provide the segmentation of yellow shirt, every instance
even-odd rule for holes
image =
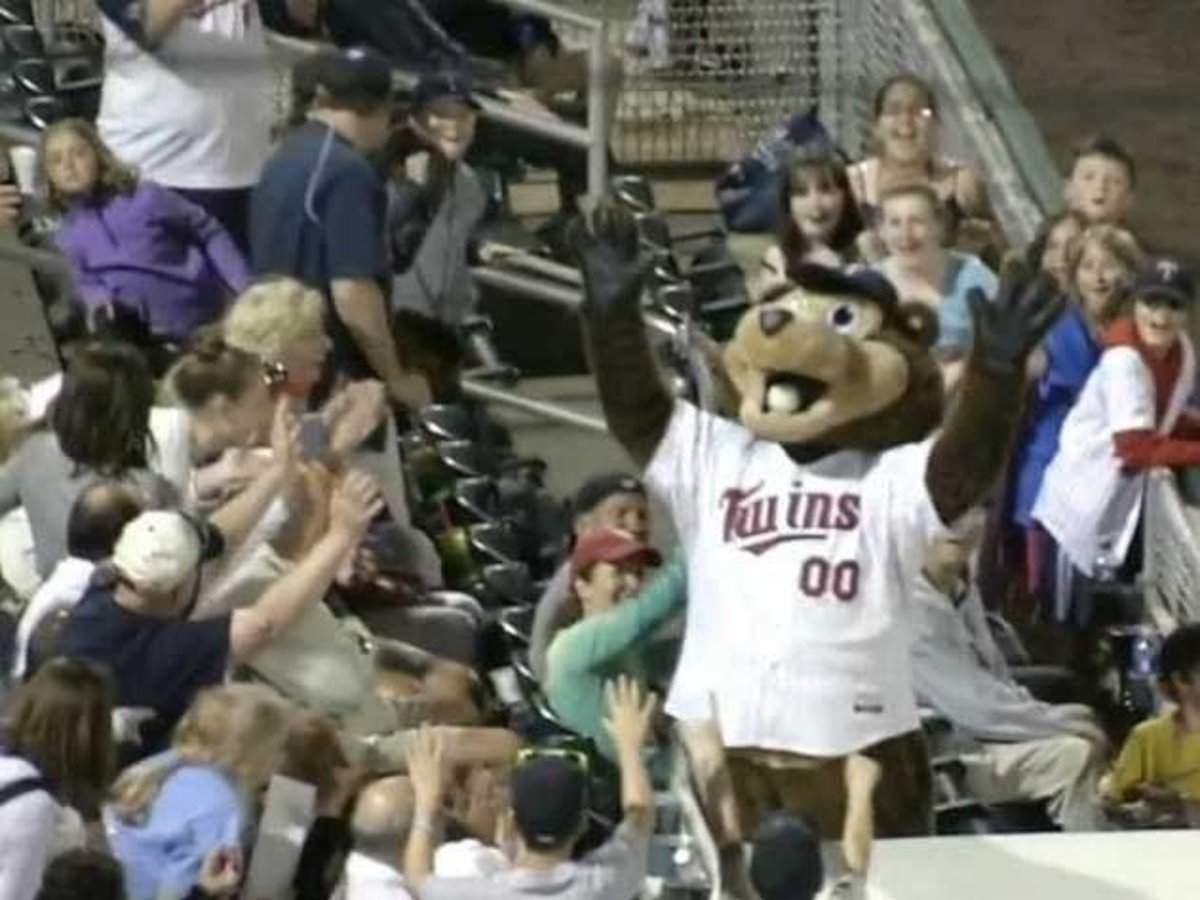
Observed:
[[[1107,793],[1115,800],[1128,800],[1138,786],[1153,784],[1170,789],[1193,801],[1200,801],[1200,733],[1185,733],[1181,728],[1175,713],[1169,712],[1137,725],[1126,741],[1114,767]]]

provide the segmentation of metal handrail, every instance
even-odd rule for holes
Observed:
[[[496,403],[531,413],[545,419],[590,431],[606,434],[610,433],[604,420],[582,414],[561,405],[535,399],[514,392],[501,389],[474,378],[465,377],[460,380],[463,391],[468,395],[484,401]]]
[[[586,129],[555,116],[524,113],[499,100],[479,95],[482,116],[497,122],[550,140],[588,150],[588,191],[594,197],[600,197],[607,189],[609,128],[607,115],[608,95],[607,70],[609,65],[607,24],[604,19],[588,16],[543,0],[498,0],[507,6],[565,22],[590,32],[587,112],[588,120]],[[320,43],[269,32],[266,37],[270,47],[288,56],[299,59],[320,49]],[[410,73],[395,70],[393,77],[395,85],[410,91],[419,79]]]
[[[471,269],[472,276],[478,284],[522,295],[527,298],[557,306],[568,311],[577,313],[583,302],[582,290],[549,282],[543,279],[534,278],[522,272],[510,271],[494,266],[479,266]],[[679,332],[679,326],[664,316],[648,310],[643,312],[643,320],[650,330],[666,338],[675,338]]]
[[[582,29],[593,30],[600,28],[605,24],[602,18],[594,17],[546,0],[497,0],[502,4],[517,10],[527,12],[560,21]]]

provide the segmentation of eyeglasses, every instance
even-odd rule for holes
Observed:
[[[516,756],[515,765],[519,767],[527,762],[545,758],[563,759],[585,774],[590,773],[590,758],[584,751],[568,747],[555,747],[533,746],[520,749]]]

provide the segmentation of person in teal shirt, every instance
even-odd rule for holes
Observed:
[[[546,693],[552,707],[568,728],[593,739],[599,751],[612,760],[616,753],[604,724],[605,684],[621,675],[632,677],[645,686],[654,664],[653,652],[656,633],[664,622],[684,608],[686,597],[686,566],[680,554],[648,580],[646,570],[662,563],[658,552],[624,532],[613,529],[601,529],[582,537],[571,558],[573,600],[581,618],[555,635],[547,655]]]

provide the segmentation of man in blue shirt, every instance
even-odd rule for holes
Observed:
[[[391,70],[385,59],[369,50],[354,49],[345,51],[322,51],[298,65],[296,77],[313,86],[313,101],[305,122],[294,129],[266,166],[251,203],[251,262],[256,273],[293,276],[322,292],[328,301],[327,323],[332,344],[332,374],[354,379],[379,378],[393,401],[415,409],[430,402],[428,385],[423,376],[408,370],[400,361],[389,325],[385,290],[391,279],[386,237],[387,199],[383,179],[366,156],[385,145],[391,126]]]

